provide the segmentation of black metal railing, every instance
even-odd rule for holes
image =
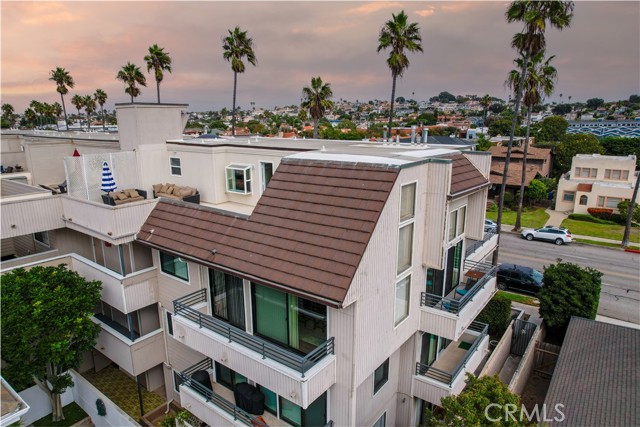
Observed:
[[[333,427],[334,424],[332,420],[329,420],[325,425],[324,427]]]
[[[417,362],[416,365],[416,375],[422,375],[433,379],[446,385],[451,386],[460,373],[465,369],[470,359],[476,351],[482,341],[488,335],[488,325],[486,324],[474,321],[467,329],[468,330],[473,331],[479,334],[476,338],[471,346],[467,351],[464,358],[458,363],[452,372],[448,372]],[[455,346],[455,342],[450,344]]]
[[[261,427],[269,427],[257,417],[240,408],[233,403],[225,399],[215,392],[198,381],[191,378],[194,372],[213,368],[212,360],[208,358],[182,371],[178,374],[183,384],[201,395],[209,402],[220,408],[232,416],[234,420],[239,420],[250,426]]]
[[[334,337],[329,338],[309,353],[303,356],[295,353],[290,350],[262,339],[212,316],[199,312],[189,306],[206,301],[207,296],[206,289],[202,289],[196,292],[175,300],[174,305],[174,316],[181,316],[198,324],[199,328],[205,328],[226,338],[230,343],[235,342],[260,354],[263,359],[269,358],[301,373],[302,377],[305,378],[305,373],[327,355],[334,354]]]
[[[497,234],[498,233],[490,232],[486,232],[481,240],[474,241],[474,243],[467,245],[465,253],[465,257],[467,257],[474,252],[480,247],[484,245],[490,238]]]
[[[496,267],[486,263],[470,263],[465,263],[465,267],[469,264],[474,264],[473,271],[480,272],[484,275],[469,289],[466,292],[460,299],[450,298],[424,292],[421,293],[421,306],[437,308],[455,314],[459,314],[467,304],[471,302],[476,294],[485,287],[488,282],[496,275]]]

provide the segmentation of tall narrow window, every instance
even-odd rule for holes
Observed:
[[[172,317],[172,313],[168,311],[166,311],[166,315],[167,331],[169,335],[173,335],[173,328]]]
[[[453,240],[463,234],[465,230],[466,214],[466,205],[453,211],[449,215],[449,221],[448,232],[449,241]]]
[[[409,306],[410,292],[411,274],[396,283],[395,300],[395,306],[394,325],[396,326],[409,315]]]
[[[265,162],[260,162],[261,172],[261,190],[264,192],[273,174],[273,163]]]
[[[213,315],[227,321],[238,328],[245,329],[245,320],[244,297],[243,282],[241,278],[218,271],[219,270],[209,269],[209,278]]]
[[[410,219],[414,217],[415,213],[415,201],[416,183],[406,185],[402,186],[401,197],[400,222],[405,221]]]
[[[181,176],[181,159],[179,158],[174,157],[170,157],[170,174],[173,176]]]
[[[374,394],[376,394],[388,380],[389,370],[389,359],[388,359],[374,371]]]
[[[387,412],[383,413],[381,417],[374,423],[372,427],[385,427],[386,425],[386,413]]]
[[[50,246],[50,242],[49,238],[48,231],[44,231],[42,232],[37,232],[33,234],[34,240],[46,246]]]
[[[411,267],[412,257],[413,235],[413,223],[409,223],[401,228],[399,232],[398,255],[397,270],[397,274],[400,274],[406,270]]]
[[[160,257],[161,270],[162,272],[173,276],[188,282],[189,281],[188,266],[187,262],[181,258],[161,251],[159,251]]]

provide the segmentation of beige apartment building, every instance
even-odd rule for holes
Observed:
[[[94,350],[80,369],[100,369],[113,363],[142,385],[187,409],[206,425],[357,426],[417,426],[424,409],[439,404],[441,398],[462,391],[466,372],[478,372],[488,352],[487,326],[474,320],[496,291],[495,269],[490,262],[498,237],[483,232],[491,159],[487,153],[436,148],[427,145],[261,138],[191,139],[182,136],[188,106],[172,104],[117,104],[119,136],[92,134],[2,134],[2,141],[23,152],[29,183],[11,181],[11,174],[2,175],[2,273],[20,266],[65,264],[85,277],[103,282],[102,301],[93,319],[103,328]],[[100,191],[101,167],[106,160],[120,189],[136,189],[139,199],[109,204],[111,196]],[[260,418],[235,397],[240,388],[262,395],[264,411]],[[185,194],[199,194],[199,203],[186,202]],[[66,180],[66,194],[55,191]],[[154,199],[154,191],[168,196]]]
[[[619,202],[631,199],[635,183],[639,176],[635,173],[636,163],[636,156],[632,155],[626,156],[607,156],[596,154],[578,154],[573,158],[571,170],[563,175],[559,181],[555,209],[560,211],[587,214],[589,208],[609,208],[618,213],[617,206]]]

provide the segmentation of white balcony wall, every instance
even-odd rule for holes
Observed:
[[[51,196],[51,197],[13,201],[8,201],[1,204],[2,214],[0,219],[1,227],[1,233],[3,239],[14,237],[61,228],[65,226],[62,216],[63,211],[61,203],[61,197],[57,196]]]
[[[101,324],[101,330],[94,348],[99,351],[131,375],[138,375],[165,361],[164,341],[161,328],[132,341],[108,326],[93,317],[92,319],[96,323]]]
[[[422,261],[429,268],[440,269],[444,269],[444,248],[446,236],[447,202],[447,195],[449,191],[451,180],[451,175],[452,163],[447,163],[433,162],[428,164],[426,178],[427,187],[424,222],[425,224],[423,238],[419,239],[424,241],[425,245],[422,254]]]
[[[215,407],[213,403],[207,402],[205,398],[197,392],[186,386],[180,386],[180,405],[186,409],[202,421],[211,426],[221,427],[244,426],[245,424],[238,420],[234,421],[233,417],[220,408]]]
[[[480,246],[476,248],[473,252],[466,256],[465,261],[478,262],[483,260],[494,251],[497,245],[498,234],[494,234]],[[472,241],[468,241],[464,244],[469,245],[476,243]]]
[[[67,196],[61,196],[62,202],[62,209],[65,225],[70,228],[92,236],[113,244],[119,244],[133,241],[141,226],[145,221],[157,202],[153,199],[116,206],[112,206],[101,203],[78,199]]]
[[[432,307],[421,306],[420,330],[455,341],[459,339],[463,333],[486,305],[496,292],[496,277],[489,280],[485,285],[463,308],[458,314],[451,313],[441,309]]]
[[[178,315],[173,317],[174,338],[215,361],[219,361],[231,369],[236,371],[258,383],[263,384],[271,390],[298,405],[305,408],[336,382],[335,355],[327,355],[312,368],[306,372],[304,377],[298,372],[279,363],[269,358],[263,359],[261,355],[235,342],[229,343],[228,339],[204,328],[200,328],[197,324]]]
[[[413,375],[412,394],[413,396],[438,405],[443,397],[453,395],[458,395],[464,388],[466,384],[465,381],[467,372],[473,373],[478,367],[488,351],[489,335],[486,335],[482,340],[474,353],[469,359],[466,365],[454,379],[451,385],[445,384],[422,375]]]

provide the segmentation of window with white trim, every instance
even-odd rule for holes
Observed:
[[[173,176],[181,176],[181,159],[176,157],[170,157],[170,174]]]
[[[374,423],[372,427],[385,427],[386,425],[386,413],[387,412],[383,413],[381,417]]]
[[[48,247],[50,246],[50,242],[49,238],[48,231],[44,231],[42,232],[37,232],[33,234],[33,237],[35,241],[44,245]]]
[[[181,258],[171,254],[160,251],[159,253],[161,270],[162,272],[188,282],[189,282],[188,265],[186,261]]]
[[[394,324],[395,327],[401,322],[408,317],[409,313],[410,290],[411,280],[411,275],[408,275],[396,283],[395,294]]]
[[[464,233],[465,229],[466,215],[466,206],[464,206],[451,212],[449,216],[449,232],[448,236],[450,242]]]
[[[573,191],[564,191],[563,196],[563,201],[574,202],[575,198],[575,192]]]
[[[411,267],[412,260],[413,237],[415,217],[415,205],[416,183],[411,183],[401,187],[400,219],[399,230],[397,262],[397,274],[399,275],[407,270]]]
[[[252,166],[248,165],[231,164],[225,168],[226,172],[226,187],[228,192],[243,194],[251,194],[252,190],[252,176],[251,172]]]
[[[605,179],[616,180],[628,180],[629,175],[629,171],[628,170],[606,169],[605,170]]]

